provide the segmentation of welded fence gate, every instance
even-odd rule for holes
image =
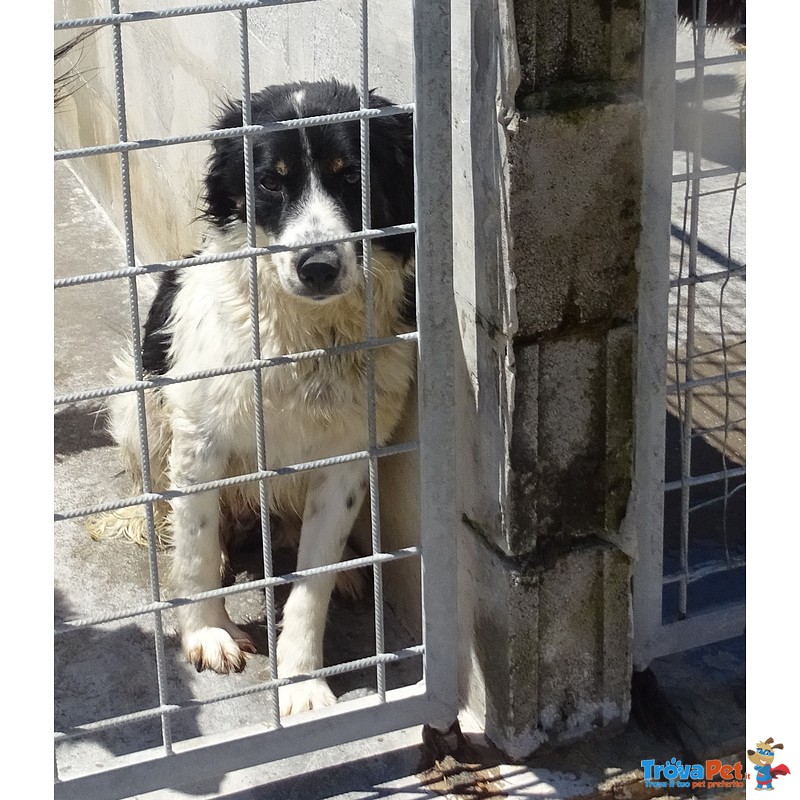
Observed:
[[[219,135],[243,137],[246,150],[258,136],[276,130],[360,119],[362,150],[362,210],[365,228],[348,238],[361,241],[366,254],[373,240],[392,233],[416,233],[418,332],[378,340],[368,322],[366,340],[355,348],[371,353],[377,348],[415,341],[418,347],[419,440],[378,447],[372,423],[369,449],[330,460],[268,468],[260,450],[259,471],[230,480],[261,482],[263,499],[271,477],[357,459],[369,462],[372,553],[346,565],[373,569],[375,646],[373,656],[326,667],[311,676],[323,677],[368,668],[375,671],[375,692],[309,715],[279,718],[277,687],[310,677],[276,679],[276,627],[275,590],[323,570],[340,571],[339,565],[276,576],[272,567],[269,516],[262,501],[264,578],[226,587],[213,594],[229,596],[244,592],[261,592],[266,604],[269,672],[260,682],[203,698],[170,696],[169,667],[162,617],[179,603],[195,598],[164,599],[160,588],[152,505],[167,495],[151,490],[145,470],[144,493],[114,502],[81,507],[56,509],[56,526],[100,512],[140,505],[148,509],[148,543],[149,595],[139,604],[56,621],[56,637],[68,637],[125,620],[151,619],[153,663],[140,665],[137,673],[152,675],[159,700],[154,705],[108,718],[75,720],[56,731],[55,794],[56,798],[116,798],[196,781],[242,768],[422,723],[450,724],[456,711],[454,524],[453,349],[450,146],[450,18],[447,0],[425,0],[414,8],[415,95],[412,102],[383,109],[369,109],[369,62],[366,0],[360,2],[361,52],[360,111],[261,126],[250,124],[250,71],[248,41],[248,11],[286,4],[286,0],[244,0],[155,11],[120,10],[118,0],[112,0],[108,15],[56,21],[56,31],[111,27],[119,141],[56,153],[56,160],[117,157],[123,197],[125,264],[110,264],[107,271],[60,278],[54,284],[60,294],[111,281],[126,283],[130,305],[130,337],[138,344],[142,320],[136,277],[238,259],[255,275],[257,257],[288,248],[256,247],[254,209],[248,201],[248,247],[237,252],[187,258],[165,263],[138,264],[135,256],[129,161],[131,152],[186,143],[209,141]],[[236,14],[240,23],[243,120],[242,128],[199,132],[158,139],[128,139],[122,42],[128,25],[158,25],[161,19],[201,14]],[[416,181],[416,218],[390,230],[369,227],[370,189],[367,135],[370,118],[399,113],[413,113]],[[382,551],[376,480],[382,457],[413,450],[420,452],[421,544],[393,552]],[[422,560],[423,641],[394,651],[385,646],[382,570],[389,563],[410,558]],[[123,754],[85,768],[64,767],[61,748],[89,736],[154,721],[160,726],[160,744],[146,749],[125,748]],[[180,716],[234,697],[271,696],[270,713],[261,721],[203,736],[174,736]],[[137,394],[145,464],[148,441],[143,407],[146,393],[159,385],[158,379],[145,375],[138,357],[135,382],[124,387],[88,386],[56,397],[56,409],[96,402],[123,391]],[[265,358],[260,354],[256,324],[252,360],[246,364],[220,364],[214,375],[251,371],[258,386],[261,371],[302,359],[336,357],[335,349]],[[421,661],[422,681],[387,689],[386,668],[405,658]],[[170,498],[212,487],[202,485],[172,490]],[[246,185],[253,186],[252,163],[245,158]],[[198,374],[178,378],[189,381],[205,377]],[[369,412],[374,421],[374,385]],[[142,651],[134,651],[129,659],[143,659]]]
[[[648,495],[651,508],[640,513],[640,557],[634,589],[636,662],[642,669],[652,658],[736,636],[744,632],[745,496],[745,37],[744,19],[715,19],[705,0],[688,0],[677,5],[684,18],[677,26],[677,41],[663,32],[671,22],[666,15],[652,23],[663,27],[658,43],[650,30],[651,125],[662,127],[661,140],[650,142],[652,159],[662,158],[658,180],[667,182],[666,137],[672,139],[671,212],[668,279],[663,261],[655,267],[663,272],[650,287],[659,305],[649,323],[648,335],[665,338],[652,345],[650,356],[657,364],[665,394],[656,393],[648,427],[657,453],[663,445],[664,472],[650,475],[658,493]],[[675,69],[674,100],[654,82],[659,71],[665,76]],[[666,427],[658,431],[658,405],[666,404]],[[663,226],[666,208],[663,204],[655,224]]]

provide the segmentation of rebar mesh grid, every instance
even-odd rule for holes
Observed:
[[[269,727],[276,731],[282,728],[277,699],[278,688],[291,683],[374,667],[376,675],[378,703],[392,705],[386,689],[386,665],[403,659],[428,657],[427,643],[385,652],[382,564],[423,556],[421,546],[382,552],[378,497],[378,462],[383,457],[422,449],[417,441],[377,446],[374,352],[377,348],[421,344],[418,332],[377,338],[374,329],[369,261],[373,239],[418,231],[416,222],[384,228],[370,226],[369,120],[387,115],[416,113],[416,102],[369,109],[368,9],[366,0],[360,0],[360,110],[262,125],[252,125],[248,21],[249,10],[312,0],[242,0],[155,11],[121,13],[118,0],[110,0],[110,15],[56,22],[55,30],[83,29],[111,25],[118,142],[55,152],[56,161],[115,154],[119,157],[126,264],[106,271],[55,280],[57,291],[109,281],[127,281],[135,380],[127,385],[94,387],[55,397],[56,406],[107,398],[122,393],[136,394],[141,455],[142,492],[135,496],[79,508],[56,510],[56,522],[136,505],[145,507],[151,602],[106,613],[64,620],[55,627],[57,634],[145,615],[153,617],[158,706],[132,713],[71,726],[56,733],[56,742],[83,737],[103,730],[156,718],[161,724],[161,756],[174,756],[172,721],[176,713],[248,694],[268,693],[272,698]],[[131,23],[220,12],[237,13],[241,28],[242,127],[135,141],[128,140],[122,38],[123,27]],[[143,265],[136,262],[129,157],[131,151],[240,136],[244,144],[247,247],[236,251]],[[257,247],[254,204],[253,139],[273,131],[308,127],[346,121],[359,121],[361,141],[362,230],[334,239],[301,243],[290,247]],[[136,280],[138,276],[234,260],[247,262],[250,272],[251,360],[240,364],[221,364],[215,369],[169,378],[145,374],[142,363],[140,304]],[[256,472],[159,492],[153,490],[149,469],[150,454],[144,393],[169,384],[234,374],[252,371],[256,421]],[[257,258],[273,253],[338,242],[360,240],[362,244],[367,320],[364,342],[263,358],[260,343],[257,280]],[[248,482],[259,483],[264,578],[165,601],[160,593],[154,508],[156,502]],[[367,361],[369,442],[366,450],[313,461],[268,468],[269,443],[264,434],[261,371],[308,359],[332,358],[356,351],[365,351]],[[175,701],[169,697],[164,670],[165,637],[161,617],[164,612],[188,603],[250,591],[264,593],[270,679],[250,687],[205,698]],[[269,510],[269,482],[272,478],[364,459],[368,462],[372,554],[361,558],[275,576]],[[337,572],[365,566],[373,571],[375,655],[326,667],[310,674],[276,679],[277,611],[273,589],[324,573]],[[360,731],[353,727],[342,736],[356,739]],[[56,783],[59,778],[56,758]]]
[[[746,265],[744,253],[745,122],[745,50],[731,43],[725,30],[708,33],[706,0],[699,0],[685,36],[691,36],[691,59],[680,53],[676,64],[677,84],[675,156],[673,170],[673,243],[670,282],[664,530],[662,622],[666,624],[698,616],[719,607],[743,602],[745,451],[745,295]]]

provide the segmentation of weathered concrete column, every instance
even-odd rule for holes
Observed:
[[[497,485],[496,507],[478,487],[465,492],[461,557],[461,629],[465,644],[462,689],[466,707],[482,721],[491,740],[514,757],[523,757],[541,745],[565,742],[626,721],[629,712],[631,662],[630,557],[621,548],[620,530],[631,488],[637,284],[636,255],[640,226],[642,108],[638,96],[642,32],[638,0],[516,0],[513,10],[501,0],[494,9],[498,18],[488,21],[485,3],[473,4],[469,34],[476,48],[472,77],[473,105],[481,91],[492,91],[494,134],[473,124],[473,148],[485,152],[488,143],[502,155],[494,189],[501,202],[493,217],[486,183],[475,191],[476,202],[486,201],[475,250],[485,247],[487,219],[493,219],[500,248],[488,268],[498,292],[491,300],[473,295],[476,338],[490,340],[498,362],[499,425],[482,425],[476,441],[502,440],[504,467]],[[502,32],[514,31],[519,63],[515,63]],[[482,60],[480,42],[492,42],[494,61]]]

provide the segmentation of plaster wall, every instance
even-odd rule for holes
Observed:
[[[181,135],[208,130],[225,102],[243,95],[239,12],[218,13],[138,22],[121,26],[129,140]],[[319,0],[248,11],[251,88],[254,92],[267,85],[293,81],[335,78],[355,84],[359,79],[359,4],[346,0]],[[137,258],[143,263],[180,258],[197,247],[203,226],[195,220],[200,207],[202,174],[210,146],[205,142],[131,152],[132,200]],[[114,79],[110,27],[103,27],[83,43],[74,56],[81,79],[78,89],[56,114],[56,146],[62,149],[117,142]],[[395,102],[412,100],[411,0],[377,0],[369,5],[370,86]],[[73,164],[88,187],[121,228],[122,218],[118,157],[114,155],[81,159]],[[107,14],[107,4],[94,0],[58,0],[55,10],[56,20]],[[169,5],[156,0],[136,2],[136,10],[159,9]],[[75,34],[59,31],[56,45]]]

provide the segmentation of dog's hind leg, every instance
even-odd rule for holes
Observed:
[[[143,492],[141,435],[137,392],[125,392],[110,397],[106,404],[108,430],[117,444],[126,471],[132,479],[134,496]],[[150,390],[145,393],[145,412],[150,473],[150,488],[154,491],[162,491],[168,487],[167,467],[170,439],[168,414],[159,391]],[[90,517],[86,522],[87,531],[93,539],[126,539],[140,545],[147,545],[148,535],[144,504],[137,504]],[[159,502],[154,505],[156,545],[163,548],[171,543],[170,521],[168,503]],[[132,357],[128,353],[123,359],[118,357],[115,372],[109,377],[114,384],[121,385],[133,382],[135,378]]]
[[[303,570],[338,562],[366,493],[367,481],[367,466],[359,461],[316,470],[309,480],[296,569]],[[323,666],[322,647],[326,616],[335,578],[334,573],[322,573],[295,583],[283,611],[283,623],[277,646],[278,676],[284,678],[317,670]],[[279,688],[281,715],[332,705],[337,701],[324,679],[316,678]]]
[[[340,571],[335,573],[335,590],[341,596],[350,600],[357,600],[363,597],[366,591],[367,581],[361,569],[355,569]],[[344,561],[358,558],[359,554],[349,545],[346,545],[340,560]]]
[[[219,490],[210,490],[174,498],[172,502],[174,549],[172,568],[173,587],[179,597],[220,588],[221,545],[219,535],[220,517]],[[247,654],[256,652],[251,638],[232,623],[225,609],[224,598],[218,597],[178,607],[178,614],[183,648],[187,658],[199,671],[208,668],[220,673],[243,670]],[[170,462],[173,488],[177,489],[220,478],[223,474],[227,456],[215,442],[203,437],[199,431],[185,420],[175,421]]]

